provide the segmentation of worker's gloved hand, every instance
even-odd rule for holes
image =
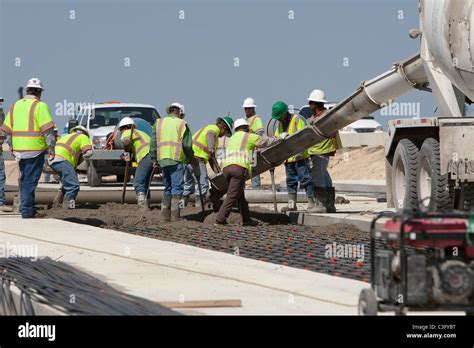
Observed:
[[[280,138],[284,140],[289,137],[289,133],[287,132],[283,132],[280,137]]]
[[[201,175],[201,173],[199,165],[191,165],[193,166],[193,170],[196,177],[199,178]]]

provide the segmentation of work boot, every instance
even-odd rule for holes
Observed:
[[[315,187],[315,191],[314,204],[316,208],[321,209],[321,207],[323,211],[319,211],[320,213],[323,212],[327,212],[327,191],[325,187]]]
[[[180,213],[180,206],[182,199],[182,197],[177,195],[173,195],[171,201],[171,222],[173,222],[181,220]]]
[[[137,195],[137,204],[140,210],[146,210],[147,208],[147,202],[146,198],[145,193],[141,192],[138,192]]]
[[[189,202],[189,196],[183,196],[184,207],[187,207]]]
[[[289,200],[288,201],[288,206],[281,209],[281,212],[296,211],[297,211],[297,193],[288,193]]]
[[[13,208],[11,208],[6,205],[2,205],[4,204],[0,205],[0,211],[3,212],[13,212]]]
[[[171,196],[164,194],[163,195],[161,206],[160,217],[163,222],[169,222],[171,219]]]
[[[325,213],[326,211],[326,207],[318,200],[317,200],[313,197],[308,197],[308,204],[306,212],[311,213]]]
[[[65,209],[75,209],[75,199],[70,198],[66,197],[64,197],[62,204],[62,208]]]
[[[327,192],[327,202],[326,209],[328,213],[336,213],[335,200],[335,188],[333,187],[328,187],[326,188]]]

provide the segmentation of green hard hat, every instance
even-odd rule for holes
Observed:
[[[232,132],[234,122],[232,118],[228,116],[222,116],[224,117],[219,117],[217,120],[217,122],[222,121],[226,124],[228,128],[228,132],[227,132],[229,135],[233,133]]]
[[[278,101],[273,105],[272,110],[272,118],[279,120],[288,112],[288,105],[285,103],[281,101]]]

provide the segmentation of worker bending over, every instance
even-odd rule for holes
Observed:
[[[297,197],[298,185],[305,190],[308,201],[307,212],[315,212],[314,190],[313,186],[308,150],[305,151],[289,158],[285,162],[286,181],[288,194],[288,206],[282,208],[282,212],[289,211],[297,211]],[[272,117],[279,121],[278,127],[275,133],[276,137],[291,135],[303,129],[306,125],[302,117],[298,115],[289,113],[287,104],[281,101],[277,101],[272,108]]]
[[[162,171],[164,190],[161,208],[161,219],[164,221],[176,221],[180,219],[180,208],[185,205],[182,201],[184,187],[184,163],[188,160],[193,167],[196,177],[200,178],[199,164],[193,153],[191,133],[187,124],[182,118],[184,115],[182,111],[182,106],[178,103],[173,103],[166,108],[168,116],[157,120],[153,130],[151,141],[150,150],[152,161],[155,166],[160,166]]]
[[[256,113],[255,109],[257,106],[253,98],[248,97],[244,101],[242,106],[244,110],[247,122],[248,122],[251,133],[256,134],[263,137],[265,131],[262,119]],[[251,181],[253,189],[259,189],[261,185],[260,175],[255,175]]]
[[[215,153],[218,147],[218,138],[225,136],[232,136],[233,121],[231,117],[225,116],[217,118],[215,126],[214,124],[205,126],[198,130],[193,137],[193,152],[199,163],[200,173],[200,177],[198,185],[200,185],[200,193],[204,203],[208,200],[207,195],[209,188],[207,165],[208,162],[215,173],[220,172],[218,163],[215,157]],[[185,205],[187,204],[190,195],[195,193],[195,184],[196,182],[193,168],[191,164],[187,164],[185,168],[184,185],[184,193],[183,193]],[[201,203],[201,198],[197,195],[195,202],[195,207],[200,207]]]
[[[135,173],[133,185],[137,196],[137,203],[139,207],[144,210],[149,208],[150,196],[149,186],[153,170],[153,163],[149,154],[150,148],[150,136],[147,134],[135,128],[136,126],[135,121],[129,117],[125,117],[120,122],[118,127],[121,133],[121,141],[125,151],[131,153],[138,164]]]
[[[333,187],[332,180],[327,169],[330,157],[335,155],[336,151],[342,147],[341,140],[337,131],[333,136],[314,145],[308,149],[312,162],[312,176],[315,192],[315,208],[316,212],[336,213],[335,202],[335,188]],[[325,104],[327,101],[325,98],[325,93],[321,90],[316,89],[312,91],[308,98],[309,106],[315,118],[320,117],[326,111]]]
[[[281,139],[263,137],[256,134],[250,133],[250,128],[248,122],[244,119],[239,119],[235,121],[234,128],[235,132],[230,139],[226,151],[224,161],[223,174],[228,186],[225,200],[218,213],[216,220],[216,224],[226,224],[234,203],[238,202],[239,207],[243,225],[252,224],[248,203],[245,197],[245,181],[248,176],[251,176],[252,165],[251,158],[257,158],[251,152],[259,148],[267,147],[281,141]]]
[[[45,154],[48,153],[49,160],[53,160],[55,156],[54,149],[56,140],[53,131],[55,127],[48,105],[40,100],[44,89],[40,79],[33,78],[28,81],[26,88],[26,96],[16,102],[12,105],[2,126],[2,130],[6,133],[7,138],[6,142],[10,147],[17,161],[19,161],[20,175],[20,208],[22,218],[42,218],[46,215],[38,213],[35,206],[35,191],[41,175],[45,159]]]
[[[80,189],[80,184],[76,172],[76,168],[84,158],[86,159],[92,156],[92,146],[87,129],[82,126],[76,126],[71,129],[69,134],[60,137],[55,146],[55,158],[49,161],[49,164],[54,171],[59,175],[62,186],[61,188],[63,197],[62,207],[65,209],[75,209],[75,200]]]

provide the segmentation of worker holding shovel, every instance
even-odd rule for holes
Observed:
[[[150,137],[145,133],[135,128],[135,121],[129,117],[124,117],[119,124],[119,129],[121,132],[121,141],[126,151],[132,153],[138,164],[136,171],[133,185],[137,196],[137,203],[140,208],[144,210],[149,209],[150,197],[150,193],[149,186],[153,170],[153,163],[149,154],[150,148]]]
[[[218,146],[218,138],[225,136],[231,137],[232,133],[233,123],[232,117],[227,116],[217,118],[216,124],[207,125],[198,130],[193,136],[193,148],[194,154],[198,161],[201,175],[197,184],[199,189],[199,197],[196,197],[195,206],[202,208],[201,199],[205,204],[208,200],[207,195],[209,189],[207,166],[208,162],[215,173],[219,173],[220,169],[215,156]],[[189,200],[189,196],[195,192],[195,188],[196,180],[193,168],[191,164],[187,164],[185,168],[184,181],[184,191],[183,195],[185,203]]]

